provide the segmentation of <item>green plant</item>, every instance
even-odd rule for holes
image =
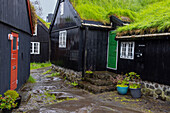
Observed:
[[[89,70],[84,73],[88,74],[93,74],[93,72]]]
[[[78,85],[78,83],[74,81],[74,82],[71,83],[71,85],[76,86]]]
[[[141,84],[137,83],[130,83],[129,88],[136,89],[141,87]]]
[[[129,81],[134,82],[140,82],[141,78],[140,79],[140,75],[138,75],[138,74],[134,72],[129,72],[131,73],[127,73],[126,76],[129,77]]]
[[[49,70],[43,73],[43,75],[44,75],[51,72],[52,70],[53,69],[49,69]]]
[[[131,72],[125,75],[129,77],[129,87],[134,89],[142,87],[141,86],[140,82],[141,80],[140,75],[138,75],[138,74],[134,72]]]
[[[59,76],[61,74],[58,72],[54,73],[50,74],[52,75],[45,76],[48,77],[52,77]]]
[[[11,98],[16,99],[19,97],[18,91],[17,93],[15,90],[9,90],[5,92],[4,95],[6,96],[10,95],[8,96],[11,96]]]
[[[27,82],[32,83],[36,83],[36,80],[30,75],[28,80],[27,81]]]
[[[115,86],[120,87],[127,87],[127,86],[129,83],[129,77],[121,75],[117,75],[116,78],[110,77],[110,78],[113,83],[114,84],[118,84]]]
[[[14,99],[9,95],[8,95],[3,98],[2,96],[0,99],[1,103],[0,104],[0,109],[6,109],[11,110],[11,109],[16,107],[17,104],[13,103],[15,102],[15,99]]]
[[[127,86],[129,83],[128,79],[126,78],[123,79],[118,81],[117,86],[118,87],[127,87]]]

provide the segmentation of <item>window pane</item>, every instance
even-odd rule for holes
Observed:
[[[122,58],[133,59],[134,53],[133,54],[134,50],[134,43],[132,42],[121,42],[121,51],[120,55],[122,55],[120,57]]]
[[[17,42],[17,38],[15,36],[13,39],[13,50],[16,50]]]

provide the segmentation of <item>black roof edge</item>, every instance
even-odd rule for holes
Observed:
[[[54,25],[55,21],[57,17],[57,15],[60,5],[61,1],[62,2],[66,0],[57,0],[57,1],[54,13],[50,26],[49,31],[50,34],[52,30],[52,28]],[[73,11],[74,9],[76,13],[76,17],[80,20],[80,24],[81,24],[81,19],[78,14],[76,10],[74,8],[70,2],[69,0],[68,1],[71,5],[71,6],[73,9]],[[80,26],[81,26],[82,25],[80,25]]]
[[[118,23],[122,25],[125,24],[130,24],[130,22],[127,22],[123,21],[112,15],[111,17],[110,15],[110,22]]]
[[[42,23],[38,18],[37,21],[42,24],[43,29],[47,31],[48,33],[48,28],[43,24],[45,23]]]
[[[87,20],[83,20],[82,19],[83,23],[93,24],[100,25],[105,25],[101,22],[93,21]]]
[[[57,0],[56,7],[55,8],[53,17],[50,25],[49,32],[50,34],[52,29],[52,28],[54,24],[55,20],[56,19],[59,8],[61,0]]]

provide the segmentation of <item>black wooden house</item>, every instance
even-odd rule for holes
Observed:
[[[31,62],[45,62],[49,61],[49,36],[48,29],[43,22],[38,19],[37,18],[37,23],[35,29],[35,31],[32,37],[31,38],[31,50],[30,48],[31,52],[30,50],[31,58]]]
[[[0,94],[4,93],[6,90],[10,89],[12,90],[20,88],[22,84],[24,84],[28,78],[30,73],[30,39],[33,32],[33,28],[31,16],[31,12],[30,7],[29,0],[0,0],[0,51]]]
[[[123,25],[121,24],[117,24],[117,21],[114,21],[111,27],[111,24],[103,24],[102,22],[92,21],[82,19],[74,8],[72,4],[69,0],[58,0],[57,3],[53,19],[49,30],[50,36],[51,57],[50,58],[52,63],[60,66],[78,71],[84,70],[88,70],[90,69],[94,71],[102,70],[106,70],[107,58],[107,51],[108,41],[109,31],[115,29],[117,25]]]
[[[170,85],[170,75],[169,77],[170,69],[170,59],[169,61],[170,53],[170,33],[157,33],[153,34],[136,35],[124,36],[117,36],[116,40],[117,40],[119,45],[118,48],[118,52],[117,69],[117,73],[125,73],[134,71],[135,72],[139,73],[141,76],[142,80],[150,81],[159,83],[164,84]]]
[[[170,23],[169,14],[169,5],[170,1],[165,2],[163,1],[158,3],[152,4],[150,4],[148,8],[144,9],[140,9],[144,12],[140,13],[138,12],[139,17],[134,17],[139,21],[135,21],[130,24],[126,26],[121,27],[111,33],[112,37],[114,38],[110,41],[116,43],[114,44],[110,43],[108,44],[109,52],[113,54],[112,55],[108,54],[108,58],[113,65],[110,65],[109,62],[107,67],[117,73],[122,73],[135,72],[141,75],[142,80],[146,81],[159,83],[162,84],[170,85],[170,59],[169,61],[170,53],[170,30],[169,21]],[[154,6],[158,4],[161,7],[156,7]],[[162,11],[163,8],[166,11]],[[148,17],[145,16],[148,15]],[[155,18],[152,17],[154,16]]]

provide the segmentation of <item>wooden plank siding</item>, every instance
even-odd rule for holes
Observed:
[[[30,27],[29,18],[27,4],[26,0],[1,0],[0,3],[0,21],[8,24],[22,30],[31,34]]]
[[[10,85],[11,71],[10,73],[11,67],[11,42],[12,41],[8,40],[8,34],[11,34],[12,31],[19,33],[19,42],[18,61],[18,85],[17,89],[21,87],[24,84],[28,78],[30,74],[30,43],[31,31],[29,19],[27,3],[26,0],[0,0],[0,55],[0,94],[3,94],[5,91],[10,89]]]
[[[118,73],[122,73],[121,72],[125,73],[134,71],[141,75],[141,77],[143,80],[155,82],[159,83],[164,84],[170,85],[170,62],[169,58],[170,54],[170,48],[169,50],[170,44],[169,36],[165,36],[167,37],[163,37],[156,39],[146,39],[148,38],[141,40],[142,39],[131,40],[133,39],[127,41],[131,41],[134,41],[135,43],[135,55],[134,60],[125,59],[121,59],[120,56],[120,47],[119,45],[119,51],[118,68]],[[144,55],[142,57],[138,58],[136,54],[140,52]],[[119,44],[120,45],[120,44],[123,40],[121,40],[120,39]],[[141,45],[146,45],[143,47],[139,45]],[[128,40],[124,40],[125,41],[126,41]]]
[[[86,42],[87,40],[86,46],[87,50],[86,67],[87,70],[90,69],[97,71],[101,71],[106,70],[107,56],[107,51],[108,35],[108,30],[100,29],[95,29],[89,28],[89,29],[87,33]]]
[[[38,21],[37,28],[37,36],[35,36],[31,37],[31,42],[40,42],[40,54],[31,54],[31,62],[45,62],[49,61],[49,37],[48,28],[45,27],[45,25],[43,25],[43,23],[38,20],[37,23]]]

